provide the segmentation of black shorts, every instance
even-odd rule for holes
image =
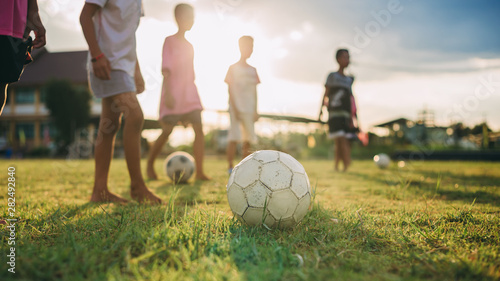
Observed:
[[[31,53],[31,48],[32,42],[30,37],[29,40],[23,41],[23,39],[12,37],[13,36],[0,35],[0,83],[6,83],[6,84],[18,81],[21,75],[25,65],[31,62],[31,56],[27,54],[27,52]]]
[[[332,139],[339,137],[346,137],[347,133],[351,132],[350,118],[348,118],[344,116],[335,116],[330,118],[329,118],[328,122],[329,128],[329,138]]]
[[[161,122],[174,126],[177,125],[182,125],[186,127],[189,124],[194,124],[194,125],[203,123],[202,122],[201,117],[201,110],[195,110],[184,114],[168,115],[167,115],[162,118],[161,117]]]

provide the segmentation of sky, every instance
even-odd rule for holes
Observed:
[[[185,0],[195,7],[195,25],[185,36],[194,45],[196,82],[202,102],[208,114],[213,111],[227,109],[227,86],[223,81],[228,67],[239,59],[237,40],[241,35],[249,35],[255,38],[254,52],[248,63],[256,67],[262,83],[258,87],[258,112],[317,118],[327,75],[338,68],[333,56],[337,48],[349,48],[352,64],[347,71],[356,78],[353,86],[358,108],[358,115],[362,129],[371,130],[374,125],[402,117],[415,120],[420,109],[434,110],[436,124],[445,126],[458,121],[470,126],[486,121],[494,131],[500,130],[500,39],[498,31],[500,24],[500,1],[432,0],[308,0]],[[147,89],[139,98],[146,118],[157,119],[161,82],[161,51],[164,38],[177,32],[172,9],[181,1],[163,0],[143,0],[145,14],[136,33],[138,55]],[[40,13],[47,30],[47,49],[52,52],[82,50],[87,49],[78,19],[84,1],[64,0],[39,0]],[[206,122],[220,122],[217,118],[207,115]]]

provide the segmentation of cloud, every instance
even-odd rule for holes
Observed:
[[[408,7],[404,17],[396,27],[401,37],[402,46],[408,49],[423,49],[441,52],[471,54],[477,55],[479,53],[488,56],[500,54],[500,38],[496,29],[500,26],[500,19],[498,15],[500,12],[500,2],[496,1],[454,1],[447,0],[443,1],[413,1]]]

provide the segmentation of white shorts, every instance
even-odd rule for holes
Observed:
[[[229,111],[230,115],[230,127],[228,135],[228,141],[240,141],[253,143],[257,143],[257,137],[255,133],[254,126],[254,117],[255,119],[254,113],[240,113],[239,115],[240,119],[238,121],[236,118],[233,110],[230,107]]]
[[[104,98],[112,96],[119,94],[131,92],[136,92],[136,90],[134,78],[130,76],[127,72],[119,70],[112,70],[110,74],[110,80],[102,80],[98,78],[92,73],[89,72],[88,75],[90,87],[95,97],[100,98]]]

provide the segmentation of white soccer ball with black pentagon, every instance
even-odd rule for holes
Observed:
[[[268,150],[255,152],[244,159],[232,170],[227,186],[228,202],[234,215],[249,226],[264,225],[270,228],[274,227],[287,228],[293,227],[301,221],[308,211],[311,201],[311,192],[309,180],[304,167],[293,157],[283,152]]]
[[[186,183],[191,177],[195,171],[194,159],[190,154],[185,152],[179,151],[180,152],[175,152],[169,155],[166,159],[164,163],[164,167],[167,175],[174,183]]]
[[[381,153],[376,155],[375,155],[373,159],[375,163],[380,169],[384,169],[388,167],[389,166],[391,161],[389,156],[387,154]]]

